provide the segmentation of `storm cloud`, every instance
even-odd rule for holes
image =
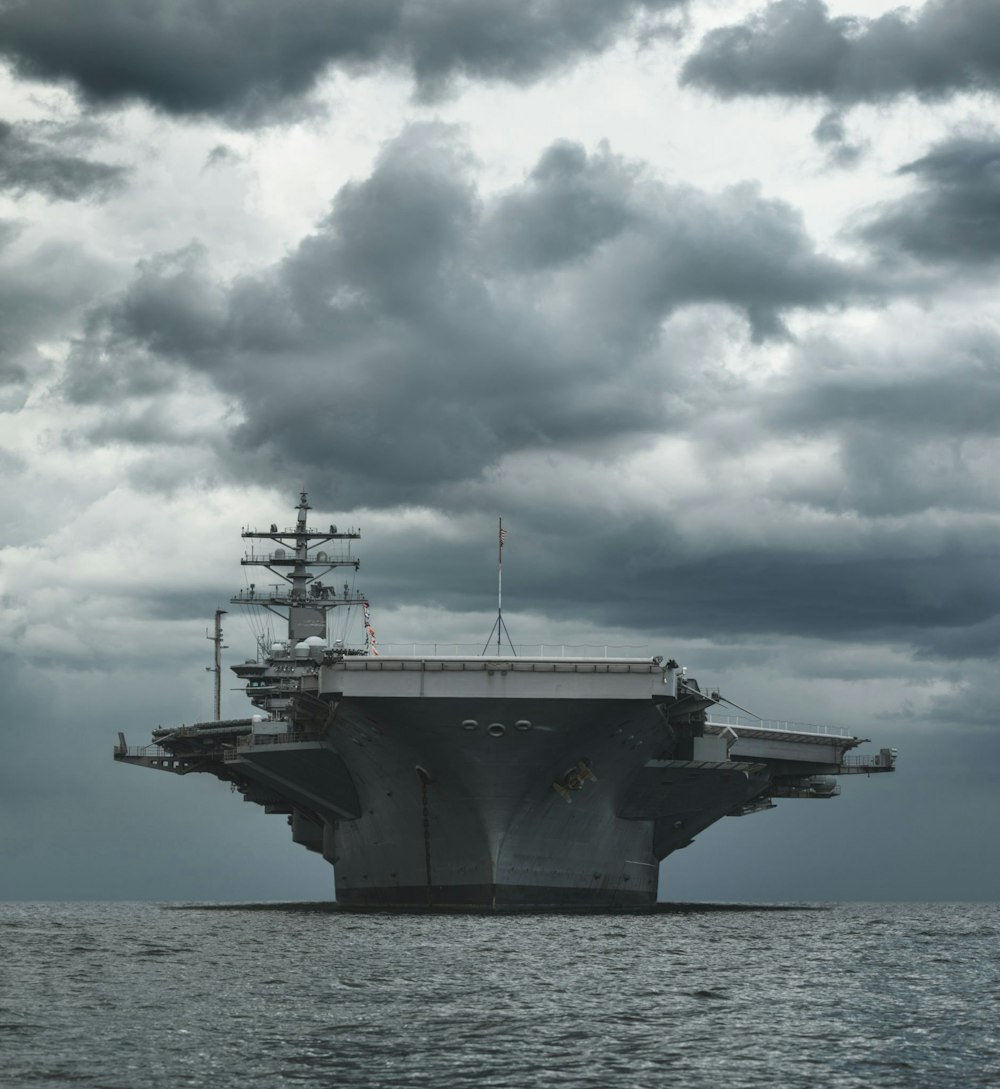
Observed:
[[[682,70],[681,82],[726,98],[769,95],[805,98],[824,98],[842,106],[865,102],[883,102],[907,93],[929,100],[967,91],[996,92],[1000,87],[1000,7],[992,0],[930,0],[919,8],[900,8],[872,19],[861,16],[832,16],[825,0],[776,0],[738,24],[715,28],[705,35],[697,51],[689,57]]]
[[[522,184],[487,200],[477,188],[473,163],[454,129],[430,123],[412,127],[385,147],[370,177],[340,190],[328,217],[277,266],[226,283],[214,276],[208,252],[196,246],[143,261],[127,291],[92,315],[90,333],[75,347],[63,390],[78,403],[148,394],[176,368],[206,377],[240,406],[242,418],[228,433],[232,446],[256,473],[260,461],[313,473],[329,464],[418,500],[442,482],[476,478],[506,453],[564,447],[620,449],[668,432],[715,395],[710,367],[693,367],[663,330],[687,306],[718,305],[740,313],[754,339],[784,336],[783,316],[798,309],[821,311],[852,299],[881,297],[866,272],[818,253],[792,206],[765,197],[754,185],[737,185],[718,194],[663,184],[604,148],[590,154],[577,144],[552,144]]]
[[[585,604],[590,619],[652,631],[663,618],[664,598],[648,587],[667,586],[673,630],[741,638],[755,631],[839,639],[899,640],[955,642],[946,633],[965,624],[988,626],[1000,599],[981,590],[991,555],[978,528],[941,538],[928,511],[948,509],[976,518],[987,516],[1000,393],[1000,336],[971,325],[889,346],[827,342],[817,333],[789,346],[787,366],[771,377],[740,375],[717,354],[706,312],[721,313],[746,348],[785,343],[784,321],[795,312],[832,317],[845,304],[883,307],[893,296],[888,276],[819,253],[794,209],[745,183],[714,193],[658,180],[642,163],[568,141],[551,143],[520,183],[487,196],[477,183],[477,166],[455,128],[420,123],[386,145],[368,177],[340,189],[326,218],[278,264],[230,280],[216,274],[209,249],[195,245],[142,261],[127,289],[92,312],[87,335],[75,345],[62,390],[72,404],[106,406],[83,440],[163,449],[203,441],[240,481],[322,479],[335,465],[340,503],[454,510],[473,507],[500,465],[508,465],[507,511],[524,524],[544,527],[523,542],[535,559],[519,576],[521,593],[551,617],[569,622]],[[409,536],[382,542],[379,575],[372,595],[468,613],[482,598],[481,580],[458,539],[419,549]],[[671,439],[685,443],[730,511],[726,520],[689,538],[690,501],[665,510],[629,481],[626,465]],[[191,378],[209,383],[233,409],[212,435],[195,435],[160,402]],[[516,468],[535,458],[580,484],[559,495],[516,486]],[[628,538],[629,565],[617,575],[615,597],[596,601],[587,587],[621,535]],[[616,505],[614,524],[595,527],[592,506],[603,497]],[[752,469],[764,446],[782,468]],[[767,503],[759,505],[757,471],[767,473]],[[669,492],[683,485],[668,468],[662,486]],[[965,558],[943,563],[942,550]]]
[[[989,133],[978,136],[954,136],[936,145],[922,157],[899,168],[898,175],[914,179],[915,189],[910,194],[881,208],[861,230],[863,238],[891,252],[901,252],[931,262],[956,262],[973,269],[1000,258],[1000,136]]]
[[[421,97],[436,97],[457,77],[528,83],[605,49],[637,22],[648,23],[686,0],[515,0],[500,11],[485,0],[425,0],[419,4],[395,0],[288,0],[284,3],[199,0],[139,0],[126,6],[114,0],[88,0],[86,19],[80,19],[77,0],[7,0],[0,8],[0,48],[23,77],[70,82],[90,104],[112,107],[136,98],[175,115],[219,114],[246,121],[267,116],[303,98],[331,66],[351,73],[385,67],[411,72]]]

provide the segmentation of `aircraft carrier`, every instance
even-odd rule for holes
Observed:
[[[294,841],[334,865],[337,905],[358,910],[649,909],[656,903],[659,862],[723,816],[745,816],[773,807],[777,798],[828,800],[839,793],[837,776],[892,772],[896,750],[854,755],[862,740],[840,730],[764,721],[739,713],[722,715],[723,696],[706,690],[673,659],[500,652],[500,613],[496,649],[481,654],[379,653],[366,598],[348,582],[337,588],[328,580],[337,569],[358,570],[357,531],[310,526],[308,495],[301,493],[293,526],[243,530],[248,546],[242,565],[271,572],[275,584],[249,583],[231,602],[280,619],[283,631],[273,640],[262,628],[256,657],[233,667],[257,713],[235,720],[219,719],[221,611],[216,614],[216,719],[153,731],[153,744],[136,749],[120,733],[114,760],[180,775],[207,771],[271,814],[285,815]],[[355,646],[329,637],[334,610],[354,612],[363,634]]]

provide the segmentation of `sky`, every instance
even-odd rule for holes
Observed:
[[[988,0],[507,0],[132,0],[20,0],[0,0],[0,658],[0,899],[328,899],[330,867],[290,842],[288,829],[208,776],[172,777],[112,763],[118,730],[140,745],[154,727],[211,716],[211,617],[243,583],[241,527],[289,522],[300,488],[307,487],[317,520],[362,528],[360,586],[382,645],[483,643],[495,616],[496,517],[504,517],[504,617],[513,641],[669,655],[758,716],[839,726],[900,753],[895,775],[843,779],[843,796],[720,822],[664,864],[660,894],[675,900],[994,900],[1000,897],[1000,737],[994,661],[1000,648],[1000,129],[1000,5]],[[253,626],[233,609],[225,619],[225,665],[254,656]],[[223,717],[247,713],[234,679],[225,683]]]

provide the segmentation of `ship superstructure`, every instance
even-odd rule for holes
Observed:
[[[534,654],[379,654],[363,593],[328,581],[338,568],[359,568],[352,546],[361,534],[308,526],[309,497],[302,492],[292,528],[242,531],[249,545],[242,564],[270,572],[275,584],[249,583],[231,602],[278,616],[285,626],[284,638],[260,637],[257,658],[232,667],[258,713],[236,720],[217,720],[153,731],[153,746],[130,748],[120,734],[114,759],[179,774],[204,771],[232,784],[246,799],[287,818],[293,839],[335,865],[337,904],[355,909],[643,908],[655,903],[659,862],[723,816],[743,816],[773,807],[777,798],[829,799],[839,793],[836,776],[893,771],[894,749],[865,757],[852,754],[863,740],[843,732],[722,714],[720,693],[705,691],[674,659]],[[354,646],[332,635],[331,614],[340,609],[360,613],[362,636]]]

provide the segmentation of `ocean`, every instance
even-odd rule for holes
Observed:
[[[841,904],[792,907],[686,906],[653,915],[349,915],[310,905],[225,906],[87,902],[0,904],[0,1083],[7,1089],[67,1085],[113,1089],[176,1087],[316,1086],[337,1089],[392,1087],[683,1087],[687,1089],[909,1087],[1000,1086],[1000,904]]]

